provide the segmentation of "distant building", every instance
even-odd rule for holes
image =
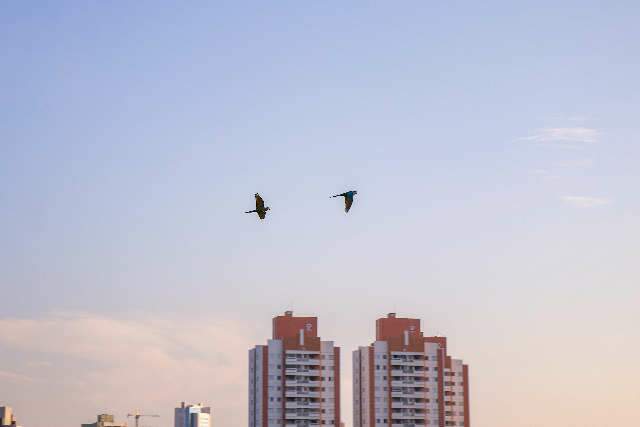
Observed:
[[[15,425],[15,420],[14,420],[12,408],[7,406],[3,406],[1,407],[0,408],[0,426],[5,427],[3,426],[8,426]]]
[[[283,315],[273,318],[273,335],[266,345],[259,345],[249,351],[249,427],[302,427],[323,425],[338,427],[340,423],[340,348],[335,346],[333,341],[322,341],[318,335],[317,317],[294,317],[290,310]]]
[[[376,341],[353,352],[353,371],[354,427],[439,426],[470,427],[468,366],[460,360],[452,359],[447,353],[447,339],[443,337],[424,337],[420,327],[420,319],[397,318],[394,312],[376,321]]]
[[[202,404],[189,405],[185,405],[185,402],[181,402],[181,406],[175,409],[174,427],[212,427],[211,412],[211,407],[203,407]]]
[[[81,424],[81,427],[127,427],[127,423],[119,423],[114,421],[114,416],[109,414],[101,414],[97,416],[97,422],[86,424]]]
[[[18,427],[13,412],[12,408],[8,406],[0,406],[0,427]]]

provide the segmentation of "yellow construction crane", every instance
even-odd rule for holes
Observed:
[[[142,417],[159,417],[159,415],[153,414],[141,414],[137,411],[134,412],[136,413],[131,414],[127,414],[127,418],[134,417],[135,419],[135,427],[139,427],[139,419]]]

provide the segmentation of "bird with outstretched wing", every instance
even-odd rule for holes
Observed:
[[[344,197],[345,205],[345,212],[348,213],[353,203],[354,199],[354,197],[357,193],[357,191],[353,190],[352,191],[348,191],[343,193],[332,196],[333,198],[338,197]]]
[[[271,209],[270,208],[269,206],[265,207],[265,205],[264,201],[260,195],[258,194],[260,193],[255,193],[255,203],[256,207],[255,210],[247,211],[244,213],[257,213],[260,219],[263,220],[266,216],[266,212]]]

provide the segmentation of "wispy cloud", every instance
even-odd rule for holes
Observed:
[[[581,127],[558,127],[554,128],[542,128],[537,130],[531,135],[520,138],[520,140],[544,143],[571,144],[580,143],[578,144],[594,143],[598,141],[599,137],[599,131],[593,128]]]
[[[562,199],[563,201],[576,207],[583,208],[589,208],[601,206],[609,204],[611,200],[604,198],[600,197],[582,196],[563,196]]]
[[[35,382],[35,379],[29,376],[28,376],[14,372],[4,370],[0,370],[0,379],[4,379],[11,382],[28,383]]]

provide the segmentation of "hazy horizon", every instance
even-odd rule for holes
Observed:
[[[426,334],[448,336],[450,354],[469,363],[472,427],[603,427],[638,424],[640,335],[639,246],[640,26],[640,2],[506,1],[384,4],[215,2],[186,4],[149,2],[81,3],[5,2],[0,8],[0,303],[0,405],[12,406],[22,427],[78,427],[106,411],[121,420],[132,410],[162,415],[142,425],[172,427],[173,409],[182,401],[212,406],[214,426],[247,426],[247,350],[271,337],[271,318],[287,310],[319,317],[319,335],[342,348],[342,418],[351,427],[351,351],[374,340],[375,320],[389,312],[421,319]],[[255,191],[272,207],[264,221],[242,212],[253,209]],[[352,188],[359,192],[349,214],[332,195]]]

